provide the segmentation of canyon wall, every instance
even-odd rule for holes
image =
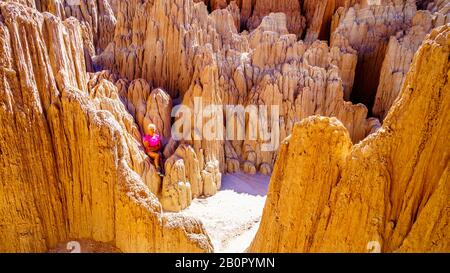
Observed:
[[[159,179],[143,151],[137,126],[120,101],[118,89],[110,82],[97,76],[87,74],[84,58],[82,30],[79,22],[73,18],[63,21],[58,17],[13,3],[0,2],[0,78],[0,114],[1,120],[0,161],[0,252],[42,252],[56,247],[59,243],[74,239],[84,239],[106,244],[125,252],[212,252],[212,245],[200,222],[193,219],[176,216],[167,216],[162,212],[161,205],[149,188]]]
[[[251,31],[257,28],[261,23],[263,18],[271,13],[281,12],[286,14],[287,18],[287,27],[289,32],[295,34],[300,38],[308,42],[313,42],[318,39],[323,40],[329,40],[332,16],[339,7],[349,7],[359,3],[365,6],[369,3],[365,0],[286,0],[277,1],[265,0],[239,0],[235,1],[227,0],[194,0],[194,2],[204,2],[210,10],[223,9],[229,7],[229,5],[236,5],[238,8],[240,22],[237,26],[239,31],[246,30]]]
[[[282,252],[365,251],[368,244],[380,244],[382,251],[448,251],[448,196],[450,192],[447,137],[449,133],[448,107],[449,1],[382,0],[380,6],[364,0],[291,1],[209,0],[80,0],[1,0],[0,8],[0,117],[2,121],[0,149],[0,252],[31,252],[58,251],[69,240],[79,240],[90,249],[134,252],[213,252],[211,241],[198,220],[165,213],[182,211],[197,197],[215,195],[221,187],[222,174],[236,172],[274,174],[260,230],[249,250]],[[156,124],[164,146],[166,177],[160,178],[141,144],[149,123]],[[184,118],[182,139],[172,131],[173,116]],[[429,36],[416,55],[417,50],[431,29],[444,25]],[[284,142],[279,153],[278,142],[291,134]],[[376,118],[368,118],[372,105]],[[377,118],[385,119],[383,128]]]
[[[412,26],[404,31],[398,32],[395,36],[391,36],[387,48],[385,57],[381,69],[379,83],[375,99],[375,102],[372,113],[381,120],[385,118],[398,96],[405,80],[414,56],[426,36],[432,29],[442,25],[450,23],[450,4],[446,7],[432,13],[428,11],[417,11],[412,21]]]
[[[297,35],[301,37],[305,27],[305,19],[302,15],[302,6],[301,8],[302,1],[294,0],[283,0],[279,1],[263,0],[239,0],[235,1],[229,0],[194,0],[194,2],[203,2],[212,10],[223,9],[230,5],[236,5],[239,9],[240,24],[237,26],[238,30],[247,30],[251,31],[258,27],[262,21],[264,17],[272,13],[281,12],[287,14],[287,23],[289,32]]]
[[[283,138],[291,132],[294,123],[312,114],[318,114],[338,117],[350,131],[353,142],[358,142],[380,126],[376,119],[367,119],[368,108],[361,104],[356,105],[344,100],[345,90],[351,90],[357,63],[356,51],[348,47],[328,47],[325,42],[316,42],[309,44],[297,40],[297,35],[289,33],[287,16],[282,13],[272,13],[262,19],[261,24],[252,32],[238,33],[232,11],[228,8],[215,10],[210,14],[202,2],[196,3],[186,0],[166,1],[151,1],[123,3],[119,5],[118,20],[114,41],[95,61],[96,66],[110,70],[124,80],[142,78],[152,87],[163,87],[172,98],[179,100],[183,106],[193,109],[195,97],[202,97],[204,107],[210,104],[243,106],[264,105],[278,106],[280,125],[274,127],[270,124],[267,130]],[[169,157],[175,152],[177,145],[184,143],[192,146],[201,160],[200,169],[204,170],[207,165],[217,165],[221,172],[242,169],[249,173],[257,172],[270,173],[275,161],[277,146],[268,151],[264,148],[267,141],[236,138],[213,141],[195,140],[195,134],[188,141],[171,141],[165,157]],[[239,124],[249,128],[249,122],[237,117]],[[224,119],[224,126],[229,125],[233,116]]]
[[[332,18],[337,9],[341,7],[345,9],[355,5],[359,3],[363,6],[367,6],[367,1],[355,0],[303,0],[303,8],[307,22],[307,32],[304,39],[307,42],[312,42],[318,39],[323,40],[330,40],[330,35]]]
[[[390,36],[394,35],[399,31],[411,27],[412,19],[416,12],[416,5],[414,0],[407,0],[405,1],[387,1],[382,5],[356,5],[347,9],[343,8],[339,8],[333,18],[332,25],[331,46],[335,46],[341,48],[351,48],[355,50],[358,57],[354,86],[347,90],[346,98],[351,98],[352,101],[362,103],[370,109],[373,107],[379,81],[381,69],[385,55]]]
[[[96,69],[93,65],[92,61],[93,57],[102,52],[113,39],[116,23],[116,19],[112,8],[110,2],[116,5],[116,1],[106,0],[5,0],[1,2],[16,2],[43,12],[48,12],[64,20],[70,17],[74,17],[78,19],[81,27],[84,47],[86,70],[93,73]]]
[[[449,120],[450,102],[450,24],[435,29],[427,37],[415,56],[398,99],[387,116],[381,129],[357,145],[352,145],[348,132],[335,118],[311,117],[296,125],[292,135],[283,142],[272,178],[260,228],[250,248],[249,252],[369,252],[379,248],[383,252],[450,252],[449,208],[450,174],[448,136],[450,132]]]

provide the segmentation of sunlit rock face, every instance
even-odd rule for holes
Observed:
[[[333,118],[311,117],[295,125],[292,135],[283,142],[271,181],[268,197],[259,231],[248,251],[254,252],[367,252],[371,251],[394,252],[446,252],[450,251],[449,214],[450,172],[448,138],[450,131],[449,121],[450,101],[449,71],[450,67],[450,24],[433,30],[427,37],[415,56],[398,99],[387,116],[382,128],[359,144],[352,146],[348,132],[340,122]]]
[[[225,0],[194,0],[194,2],[204,2],[208,7],[211,10],[223,9],[232,6],[237,6],[237,13],[240,18],[238,26],[238,29],[251,31],[257,28],[263,20],[263,18],[271,13],[278,13],[278,12],[286,14],[287,18],[287,27],[289,31],[301,37],[306,27],[306,22],[305,18],[302,14],[302,1],[294,0],[283,0],[279,1],[261,0],[253,1],[255,0],[239,0],[235,1]]]
[[[312,42],[318,39],[323,40],[329,40],[330,36],[332,18],[337,9],[341,7],[346,8],[350,7],[356,4],[361,4],[363,7],[368,5],[367,1],[361,0],[303,0],[303,8],[307,22],[307,31],[304,39],[308,42]]]
[[[449,0],[379,0],[274,1],[260,0],[0,0],[0,117],[2,121],[0,147],[0,252],[57,252],[72,239],[77,239],[90,251],[145,252],[212,252],[213,246],[200,221],[165,212],[178,212],[190,206],[194,199],[213,196],[221,189],[223,174],[236,172],[273,174],[269,198],[260,230],[251,247],[250,251],[364,251],[368,242],[377,243],[383,251],[448,251],[447,207],[448,185],[448,158],[443,139],[448,135],[447,106],[448,46]],[[149,124],[155,124],[162,138],[165,176],[160,176],[144,149],[141,138],[148,133]],[[364,217],[367,225],[353,224]]]
[[[92,63],[92,58],[97,54],[103,51],[113,38],[116,24],[116,19],[112,8],[110,2],[116,5],[116,1],[106,0],[5,0],[1,2],[13,2],[20,3],[24,5],[38,10],[41,12],[48,12],[64,20],[70,17],[75,17],[80,21],[81,31],[83,39],[86,68],[90,73],[95,70]]]
[[[278,126],[268,126],[268,132],[277,131],[280,140],[291,133],[294,123],[310,115],[318,114],[338,117],[350,131],[352,140],[357,142],[380,127],[376,119],[368,119],[365,105],[355,105],[345,100],[345,94],[352,88],[357,62],[356,50],[346,47],[330,47],[324,42],[305,43],[298,40],[298,36],[289,32],[289,16],[282,13],[271,13],[262,19],[261,24],[252,32],[238,33],[231,3],[223,9],[216,9],[210,15],[203,2],[179,1],[149,1],[121,4],[114,41],[96,60],[96,65],[114,72],[124,79],[143,78],[151,87],[163,87],[172,98],[178,98],[183,105],[193,109],[196,97],[201,97],[204,108],[209,104],[242,106],[261,105],[277,106],[280,112],[277,117],[280,121]],[[218,166],[220,172],[242,170],[249,173],[261,172],[270,174],[277,154],[277,147],[271,150],[263,149],[266,141],[258,140],[238,139],[210,141],[194,140],[190,141],[169,142],[170,149],[166,149],[167,158],[174,153],[178,144],[186,144],[193,147],[200,161],[200,169],[204,170],[209,166]],[[239,124],[249,128],[251,121],[247,120]],[[231,123],[231,119],[224,119],[224,128]]]
[[[167,217],[162,214],[161,204],[150,190],[155,172],[143,152],[133,119],[119,99],[117,88],[109,81],[95,77],[96,83],[91,82],[85,68],[81,25],[74,17],[64,21],[57,17],[17,4],[0,2],[0,56],[1,63],[0,108],[1,126],[0,209],[0,252],[44,252],[70,239],[86,239],[100,243],[105,243],[124,252],[173,252],[184,251],[203,252],[212,251],[212,246],[200,223],[196,220],[180,217]]]
[[[434,28],[450,23],[450,4],[448,6],[435,12],[423,11],[418,11],[413,18],[411,27],[399,32],[390,38],[380,73],[380,78],[373,109],[373,114],[382,120],[385,118],[398,96],[405,80],[414,56],[420,46],[428,33]]]
[[[385,55],[390,36],[411,26],[413,17],[416,12],[416,5],[414,0],[407,1],[385,1],[388,3],[381,5],[357,5],[348,9],[340,8],[334,16],[332,26],[331,45],[343,48],[349,47],[355,50],[358,57],[355,79],[351,95],[352,101],[363,103],[370,109],[373,107],[380,76],[381,68]]]

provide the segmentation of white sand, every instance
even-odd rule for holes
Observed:
[[[204,199],[198,199],[194,200],[190,207],[181,213],[188,216],[192,216],[202,221],[206,230],[210,237],[214,246],[215,252],[243,252],[249,246],[257,231],[260,222],[265,201],[270,177],[259,175],[249,175],[238,173],[237,174],[225,175],[222,180],[222,189],[215,196]]]

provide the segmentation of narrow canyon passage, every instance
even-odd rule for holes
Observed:
[[[192,253],[231,252],[267,253],[362,252],[450,252],[450,152],[448,142],[450,131],[450,0],[279,0],[130,0],[0,0],[0,253],[57,252]]]
[[[197,218],[202,222],[207,233],[210,237],[214,247],[214,251],[220,253],[238,253],[243,252],[248,248],[258,229],[260,222],[266,198],[270,177],[263,175],[250,175],[242,173],[228,174],[222,178],[222,190],[212,197],[193,200],[191,206],[179,214]]]

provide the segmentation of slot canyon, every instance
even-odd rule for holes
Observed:
[[[253,253],[372,253],[371,244],[376,243],[379,252],[450,252],[450,0],[202,0],[0,0],[0,253],[68,253],[67,243],[78,241],[83,252],[164,253],[248,252]],[[149,151],[147,137],[153,137],[155,127],[160,144],[156,152]]]

